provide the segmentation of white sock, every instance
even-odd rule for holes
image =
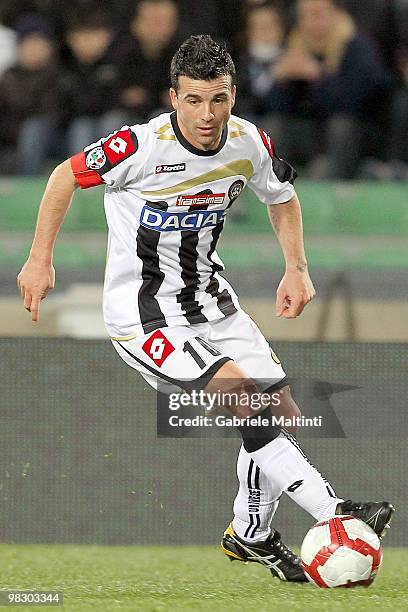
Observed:
[[[237,462],[237,473],[239,481],[239,490],[233,505],[234,512],[233,527],[238,536],[245,541],[252,543],[265,540],[270,534],[272,520],[277,508],[282,491],[271,482],[260,469],[250,454],[241,446]]]
[[[257,451],[250,453],[250,456],[266,476],[272,484],[275,490],[282,490],[294,501],[318,521],[327,519],[335,515],[337,504],[344,500],[336,497],[331,487],[318,471],[308,460],[306,456],[300,448],[294,436],[283,430],[279,437],[275,439]]]

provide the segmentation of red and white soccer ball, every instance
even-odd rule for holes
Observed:
[[[316,524],[307,533],[301,548],[301,559],[303,568],[309,581],[322,588],[345,587],[353,587],[358,585],[369,586],[373,581],[378,571],[382,561],[382,551],[380,541],[374,530],[361,520],[353,517],[340,515]]]

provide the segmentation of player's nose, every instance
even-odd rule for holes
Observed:
[[[202,119],[203,121],[208,122],[212,121],[214,117],[214,114],[212,109],[210,105],[205,105],[203,106]]]

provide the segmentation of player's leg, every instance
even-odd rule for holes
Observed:
[[[282,491],[274,486],[256,464],[251,456],[242,446],[240,450],[237,462],[237,475],[240,483],[239,490],[234,502],[233,509],[234,513],[233,528],[236,534],[244,540],[254,543],[265,540],[270,534],[272,520],[277,508]]]
[[[204,388],[207,382],[222,367],[230,362],[230,357],[215,347],[205,342],[209,325],[172,328],[159,330],[142,338],[137,338],[127,341],[114,341],[115,348],[128,365],[138,370],[153,387],[157,388],[157,383],[160,379],[164,385],[182,386],[185,382],[178,380],[182,372],[183,378],[193,381],[194,388]],[[273,536],[269,534],[267,547],[262,542],[251,554],[255,560],[261,559],[271,570],[273,574],[289,580],[305,580],[297,558],[283,544],[278,533],[274,532]],[[268,480],[263,477],[258,480],[259,468],[254,470],[255,481],[250,484],[256,485],[265,490],[263,512],[265,519],[265,532],[270,524],[277,501],[271,499],[274,495]],[[241,513],[245,521],[245,510],[252,510],[248,506],[248,494],[243,492]],[[242,454],[244,463],[249,453],[243,450]],[[245,376],[244,372],[239,372],[240,377]],[[256,536],[252,529],[250,536]],[[248,554],[242,551],[246,559]],[[255,515],[252,520],[257,520]]]
[[[287,547],[283,544],[280,534],[275,529],[271,530],[271,522],[278,506],[280,493],[266,477],[242,446],[239,455],[237,465],[237,471],[240,482],[239,490],[234,502],[234,520],[227,528],[222,539],[221,547],[230,560],[250,561],[260,563],[270,570],[273,576],[278,576],[281,580],[306,583],[307,579],[300,564],[299,558]],[[244,472],[246,477],[242,478]]]
[[[285,373],[280,362],[253,321],[244,312],[239,312],[214,326],[211,331],[211,338],[223,352],[228,353],[234,360],[224,364],[214,376],[207,387],[211,391],[218,389],[227,393],[231,387],[239,387],[243,393],[259,393],[259,386],[266,394],[269,390],[274,398],[279,394],[279,401],[261,411],[261,416],[268,420],[268,425],[261,427],[244,425],[240,429],[245,449],[277,491],[284,491],[317,520],[322,520],[335,514],[337,504],[343,500],[337,499],[327,482],[308,460],[295,441],[293,436],[282,432],[281,428],[272,423],[271,412],[278,410],[280,414],[300,413],[291,395],[290,388],[285,382]],[[246,407],[229,406],[228,409],[239,416],[254,416],[254,411],[250,407]]]
[[[240,428],[244,443],[240,450],[237,466],[239,488],[234,504],[234,519],[225,532],[222,541],[222,547],[225,553],[231,560],[254,561],[261,563],[270,569],[273,575],[283,580],[302,582],[307,581],[298,558],[282,541],[279,532],[271,528],[271,522],[276,511],[282,490],[264,474],[252,457],[251,453],[270,441],[270,425],[263,429]],[[241,312],[211,327],[210,339],[223,351],[230,355],[255,377],[261,378],[264,394],[278,392],[285,383],[285,373],[278,358],[271,350],[256,326],[245,313]],[[288,417],[301,415],[294,402],[288,402],[286,406],[276,406],[275,415]],[[244,372],[231,362],[227,376],[244,376]],[[269,408],[264,411],[263,416],[271,417],[271,413]]]
[[[277,504],[267,502],[277,501],[282,491],[293,497],[296,502],[318,519],[334,516],[339,499],[335,497],[323,478],[298,449],[294,456],[292,444],[270,420],[268,425],[258,428],[245,426],[239,427],[243,440],[243,448],[238,468],[240,486],[234,506],[234,520],[224,534],[221,546],[230,559],[259,562],[269,568],[273,575],[288,581],[303,582],[307,580],[301,567],[299,558],[282,542],[279,532],[269,529]],[[215,375],[207,388],[222,393],[229,393],[233,388],[235,392],[238,387],[230,385],[234,376],[242,377],[242,370],[233,362],[227,362]],[[254,495],[263,496],[260,484],[253,482],[251,473],[251,485],[258,485],[253,488],[244,482],[250,470],[252,460],[252,469],[263,475],[263,483],[268,482],[271,494],[264,493],[264,498],[267,503],[258,512],[254,512],[253,499]],[[252,527],[262,523],[264,540],[253,540],[257,533]],[[253,380],[247,386],[240,377],[239,384],[244,393],[250,393],[253,387]],[[234,412],[234,406],[228,404],[228,410],[241,417],[245,414],[241,408]],[[262,414],[264,419],[271,415],[270,409],[266,408]],[[267,455],[258,460],[258,455],[267,448]],[[235,529],[235,525],[241,534],[240,536]],[[299,487],[301,494],[296,495]],[[222,379],[223,374],[229,378]],[[227,381],[226,387],[222,384]]]
[[[286,494],[318,521],[324,520],[336,514],[340,510],[343,499],[337,497],[328,482],[308,459],[293,435],[276,425],[270,420],[269,424],[261,427],[255,426],[246,426],[239,427],[243,440],[243,446],[255,463],[270,481],[276,490],[280,490]],[[216,391],[221,395],[228,395],[231,389],[247,394],[254,392],[255,384],[252,379],[242,379],[243,371],[234,361],[229,361],[221,367],[213,377],[207,387],[212,392]],[[255,414],[246,407],[230,405],[225,407],[233,414],[241,418]],[[379,508],[384,519],[376,526],[380,534],[383,530],[381,524],[389,519],[392,513],[390,505],[381,502]],[[281,389],[282,402],[292,402],[289,387]],[[261,414],[266,418],[269,410],[265,409]],[[234,385],[235,380],[240,382]]]
[[[251,459],[269,481],[274,492],[270,499],[275,498],[283,491],[318,520],[322,520],[344,510],[351,505],[336,497],[328,482],[308,460],[293,435],[271,425],[264,428],[255,435],[247,428],[241,428],[244,448],[241,452],[238,467],[240,487],[235,508],[243,508],[245,498],[248,498],[248,511],[242,513],[242,517],[248,516],[246,525],[245,518],[234,519],[233,526],[239,530],[242,540],[249,543],[252,531],[247,529],[251,523],[246,475]],[[285,376],[283,370],[279,370],[280,364],[275,355],[270,353],[269,347],[252,320],[246,326],[243,313],[237,313],[233,322],[232,318],[223,321],[221,326],[229,326],[228,333],[218,329],[212,338],[222,350],[227,352],[255,378],[277,378]],[[390,521],[390,503],[379,503],[360,504],[360,510],[354,505],[355,511],[364,520],[371,517],[371,525],[382,513],[382,525]],[[228,387],[233,379],[242,376],[243,369],[234,362],[229,362],[218,371],[211,383],[215,388],[223,383],[224,376]],[[279,392],[281,399],[279,409],[282,414],[296,414],[298,410],[288,387],[284,386]],[[268,520],[268,504],[265,504],[262,522],[265,526],[272,518],[273,506],[269,506],[271,515]],[[235,335],[232,328],[235,324],[240,324]],[[246,388],[250,391],[253,380]],[[262,414],[267,417],[267,410]],[[221,340],[224,332],[225,339]],[[246,383],[241,383],[244,388]]]
[[[219,370],[207,388],[231,387],[238,377],[243,390],[250,393],[257,383],[263,387],[263,393],[270,391],[273,396],[279,395],[279,402],[275,402],[273,407],[264,409],[262,414],[270,423],[264,428],[240,427],[244,449],[249,453],[251,458],[272,482],[277,492],[276,499],[284,490],[319,521],[335,513],[337,500],[327,482],[294,444],[281,433],[281,428],[271,424],[271,408],[275,415],[298,416],[300,412],[285,382],[285,374],[279,359],[271,349],[256,325],[246,313],[239,312],[212,327],[211,338],[223,352],[228,353],[234,360],[227,363]],[[246,478],[245,470],[238,469],[240,484],[245,489]],[[288,465],[283,469],[277,465],[285,456]],[[244,376],[252,378],[244,380]]]
[[[234,519],[224,535],[222,547],[226,553],[237,554],[236,542],[232,542],[234,534],[244,542],[252,546],[263,541],[268,541],[266,551],[257,548],[257,553],[271,554],[270,543],[270,536],[274,537],[275,547],[282,543],[279,534],[276,530],[271,531],[271,522],[277,509],[282,490],[269,481],[258,465],[255,464],[250,452],[257,450],[269,441],[268,433],[247,432],[245,443],[241,448],[237,464],[237,472],[239,483],[239,488],[234,504]],[[285,373],[277,356],[271,349],[253,321],[242,311],[212,327],[212,339],[222,351],[227,353],[254,378],[259,377],[264,381],[264,393],[281,393],[287,400],[274,406],[274,415],[288,418],[301,416],[296,404],[281,387],[285,384]],[[298,561],[286,546],[284,551],[276,551],[294,562],[286,564],[286,578],[304,581],[303,572],[299,571]],[[259,498],[259,507],[252,502],[254,498]],[[244,553],[243,560],[247,560],[248,556]],[[267,409],[267,417],[271,415]]]

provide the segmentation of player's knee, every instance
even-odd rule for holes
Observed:
[[[257,413],[251,400],[255,393],[259,393],[259,390],[254,380],[248,377],[244,371],[232,360],[225,363],[212,378],[206,387],[205,391],[209,394],[217,394],[218,405],[226,410],[232,415],[242,419],[252,416]]]
[[[272,424],[272,397],[267,405],[260,401],[260,396],[270,395],[268,390],[262,393],[254,380],[246,376],[244,372],[233,362],[228,362],[224,366],[224,376],[229,375],[229,378],[214,376],[206,387],[206,393],[219,393],[220,401],[219,405],[236,417],[243,420],[238,427],[242,437],[244,446],[247,452],[253,452],[267,444],[278,436],[281,428]],[[254,422],[243,422],[248,417],[255,417],[259,415],[262,417],[262,423]],[[285,399],[287,394],[282,394]]]
[[[233,415],[242,419],[255,414],[251,407],[251,398],[258,390],[256,384],[252,379],[248,378],[242,372],[242,378],[235,378],[237,377],[227,378],[213,377],[206,387],[206,393],[212,395],[216,395],[216,404],[221,408],[223,408]]]

